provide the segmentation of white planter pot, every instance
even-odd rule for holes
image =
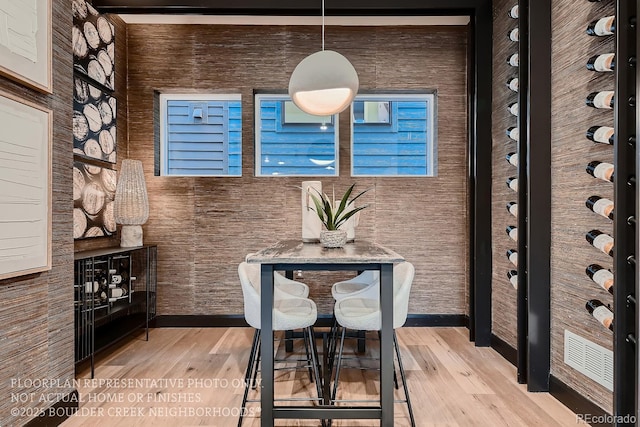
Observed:
[[[322,230],[320,233],[320,242],[323,247],[330,248],[339,248],[343,247],[346,243],[347,239],[347,232],[343,230]]]

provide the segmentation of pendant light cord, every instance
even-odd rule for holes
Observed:
[[[322,0],[322,51],[326,50],[325,49],[325,0]]]

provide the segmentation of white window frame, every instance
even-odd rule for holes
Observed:
[[[241,101],[241,94],[234,93],[224,94],[217,93],[213,94],[177,93],[159,93],[160,113],[160,176],[171,177],[242,177],[242,172],[238,175],[218,175],[168,174],[168,161],[167,148],[168,132],[167,125],[168,101],[174,100],[191,101]]]
[[[385,92],[366,94],[357,94],[353,101],[381,101],[398,102],[416,100],[428,100],[431,104],[431,116],[432,126],[426,130],[431,141],[431,155],[427,157],[427,171],[432,171],[432,174],[416,175],[398,175],[354,174],[354,151],[353,147],[354,141],[354,129],[355,125],[353,115],[353,104],[350,108],[350,150],[351,170],[350,172],[352,177],[368,177],[391,178],[400,177],[423,178],[433,178],[438,176],[438,163],[436,160],[438,156],[437,125],[438,118],[436,90],[430,89],[420,93],[403,93]],[[392,117],[390,123],[398,120],[396,117]]]

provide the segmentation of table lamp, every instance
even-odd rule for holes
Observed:
[[[141,225],[145,223],[149,216],[149,205],[143,169],[141,161],[137,160],[125,159],[122,163],[122,167],[116,189],[114,212],[116,224],[117,223],[122,225],[121,234],[121,247],[135,247],[143,245],[143,233]]]

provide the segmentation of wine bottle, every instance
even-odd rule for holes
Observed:
[[[518,141],[519,139],[519,128],[517,127],[509,127],[506,131],[506,135],[511,139],[515,141]]]
[[[587,130],[586,137],[590,140],[599,143],[614,145],[614,128],[606,126],[592,126]]]
[[[508,187],[514,191],[517,192],[518,190],[518,179],[515,177],[508,177],[506,181]]]
[[[506,206],[507,209],[510,214],[517,218],[517,216],[518,210],[517,212],[518,207],[516,206],[518,206],[516,202],[508,202]]]
[[[517,117],[519,113],[519,107],[517,102],[515,102],[513,103],[508,105],[508,110],[512,115]]]
[[[612,109],[614,105],[614,91],[602,91],[590,93],[586,99],[586,105],[587,105],[593,108],[606,109]]]
[[[513,241],[517,242],[517,227],[513,226],[507,226],[506,228],[506,232]]]
[[[507,63],[512,66],[514,67],[518,67],[519,65],[519,57],[518,53],[515,53],[508,58]]]
[[[600,300],[593,299],[586,302],[585,307],[587,311],[605,327],[612,331],[613,331],[613,314],[608,307],[603,304]]]
[[[515,92],[518,92],[519,88],[519,80],[516,76],[515,78],[511,78],[507,83],[507,87],[511,90]]]
[[[518,285],[517,272],[516,270],[511,270],[507,272],[507,276],[512,286],[517,290]]]
[[[586,239],[590,244],[596,248],[612,257],[613,257],[614,239],[610,236],[598,230],[593,230],[589,231],[586,235]]]
[[[614,277],[612,272],[597,264],[590,264],[586,269],[586,273],[590,279],[591,279],[597,284],[611,294],[613,294],[614,290]]]
[[[506,255],[508,259],[513,265],[517,267],[517,251],[513,249],[509,249],[508,251],[507,249]]]
[[[514,5],[509,11],[509,13],[508,13],[511,18],[516,19],[519,17],[519,10],[518,5]]]
[[[588,70],[598,72],[613,72],[615,68],[615,53],[608,53],[606,54],[596,55],[591,57],[587,62],[586,66]]]
[[[511,152],[506,155],[506,160],[512,165],[516,167],[518,167],[518,153],[512,152]]]
[[[585,203],[587,207],[595,213],[602,216],[612,220],[614,219],[614,204],[611,200],[594,195],[588,198]]]
[[[519,28],[515,27],[517,28],[515,28],[509,32],[508,36],[511,41],[518,42],[519,40]]]
[[[596,178],[611,182],[614,182],[614,165],[609,163],[597,161],[592,161],[587,165],[586,170],[590,175]]]
[[[615,33],[615,16],[613,15],[596,20],[592,21],[587,28],[586,33],[591,36],[606,36],[611,35]]]

